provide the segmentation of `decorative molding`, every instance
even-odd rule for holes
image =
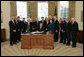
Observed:
[[[3,11],[1,11],[1,23],[3,23]]]
[[[13,16],[16,16],[17,14],[16,2],[17,1],[12,1],[10,2],[11,8],[10,9],[11,13],[10,11],[11,17]]]
[[[75,1],[69,1],[69,15],[68,13],[69,18],[74,17],[75,19]]]
[[[83,11],[81,11],[81,22],[83,22]]]

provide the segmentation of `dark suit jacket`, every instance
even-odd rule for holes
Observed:
[[[38,24],[36,20],[33,24],[34,24],[35,31],[38,30],[39,25],[39,21],[38,20]]]
[[[13,30],[16,30],[16,26],[15,23],[14,23],[11,21],[9,21],[10,32],[13,32]]]
[[[78,23],[75,21],[72,25],[71,29],[72,31],[73,32],[77,32],[78,30]]]
[[[22,21],[20,20],[18,20],[18,30],[19,28],[21,32],[22,26]]]
[[[40,22],[43,23],[43,27],[45,27],[45,22],[47,21],[44,20],[39,22],[40,24]]]
[[[65,31],[66,33],[66,21],[62,21],[61,26],[61,30]]]
[[[57,30],[59,33],[59,21],[57,20],[54,22],[55,26],[55,32]]]
[[[66,32],[70,33],[71,31],[71,22],[69,21],[70,22],[66,22]]]
[[[49,21],[47,25],[47,21],[45,21],[44,25],[45,23],[44,30],[47,31],[49,31],[48,26],[50,24]],[[46,29],[47,29],[48,30],[46,30]]]
[[[44,27],[40,28],[41,27],[38,27],[38,31],[44,31]]]
[[[27,22],[25,21],[26,22],[22,21],[22,27],[23,31],[26,31],[27,27]]]
[[[31,28],[34,28],[34,22],[30,22],[30,32],[35,31]]]

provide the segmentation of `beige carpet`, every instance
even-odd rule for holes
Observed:
[[[52,50],[46,49],[48,50],[40,49],[21,49],[21,43],[19,43],[16,45],[10,46],[9,41],[1,43],[1,56],[83,56],[83,44],[81,44],[77,43],[77,47],[75,48],[70,47],[72,46],[68,46],[58,43],[54,43],[54,49]]]

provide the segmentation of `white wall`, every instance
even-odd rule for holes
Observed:
[[[75,18],[78,23],[79,27],[79,30],[83,30],[83,22],[81,22],[81,12],[83,9],[83,1],[76,1],[75,7],[76,5],[75,10]]]
[[[1,1],[1,11],[3,11],[3,23],[1,23],[1,29],[4,28],[6,29],[6,38],[9,39],[9,26],[10,14],[10,1]]]

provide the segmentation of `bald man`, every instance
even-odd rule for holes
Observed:
[[[77,45],[76,46],[77,40],[77,36],[78,28],[78,24],[73,17],[72,19],[71,17],[72,27],[71,28],[72,32],[71,30],[72,34],[71,32],[72,36],[72,47],[76,47]]]
[[[10,34],[10,45],[13,46],[11,45],[16,44],[16,26],[14,21],[14,17],[13,16],[9,22]]]

